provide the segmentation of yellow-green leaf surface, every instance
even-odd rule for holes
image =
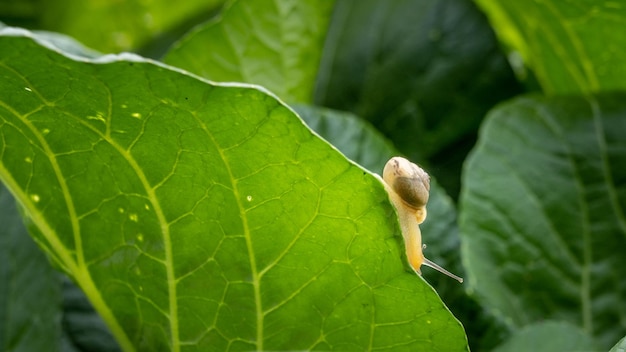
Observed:
[[[200,27],[176,44],[165,57],[165,62],[184,69],[215,81],[230,81],[260,84],[272,91],[287,102],[310,102],[329,20],[335,1],[297,0],[259,0],[257,1],[233,1],[218,20],[210,22]]]
[[[215,85],[163,65],[134,56],[108,56],[93,60],[68,57],[25,32],[6,29],[0,39],[0,177],[25,209],[33,236],[58,264],[84,289],[125,350],[333,350],[467,350],[467,342],[463,329],[429,285],[413,273],[404,270],[396,218],[379,181],[311,132],[292,111],[263,90],[249,86]]]
[[[504,43],[519,54],[534,73],[544,91],[548,93],[567,93],[622,89],[626,89],[626,69],[624,51],[626,44],[626,32],[623,27],[626,20],[626,3],[619,1],[594,0],[580,1],[547,0],[541,1],[479,0],[477,2],[489,17],[497,34]]]

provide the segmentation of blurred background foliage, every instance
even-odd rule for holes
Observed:
[[[258,14],[240,1],[197,0],[174,3],[163,0],[3,0],[0,4],[0,22],[13,26],[63,33],[102,53],[133,52],[189,70],[212,80],[249,82],[266,86],[295,107],[309,125],[350,157],[379,174],[382,167],[367,163],[397,151],[422,165],[451,198],[442,242],[429,244],[430,258],[456,272],[475,277],[465,290],[453,281],[425,271],[425,276],[465,327],[472,350],[551,350],[570,347],[605,349],[618,341],[594,341],[589,327],[569,321],[549,322],[535,317],[542,325],[522,324],[491,306],[480,292],[480,274],[466,272],[476,264],[461,266],[460,247],[475,240],[470,233],[460,236],[455,208],[461,194],[466,193],[458,211],[468,224],[477,211],[472,192],[461,182],[464,164],[477,139],[487,113],[512,98],[527,93],[550,96],[577,93],[587,94],[626,88],[626,31],[626,11],[620,3],[602,0],[526,2],[479,0],[409,0],[385,2],[370,0],[343,0],[319,3],[323,9],[306,22],[315,30],[303,33],[298,41],[319,50],[308,52],[303,82],[304,92],[281,91],[281,80],[264,72],[245,75],[219,67],[208,49],[205,58],[190,60],[185,51],[219,46],[221,25],[240,12],[254,23]],[[50,317],[58,323],[57,328],[40,327],[64,341],[63,350],[115,350],[115,343],[83,298],[68,281],[58,276],[47,289],[27,289],[45,293]],[[289,19],[290,1],[277,1],[255,6],[275,6],[278,16],[260,19],[278,25]],[[626,196],[624,173],[620,170],[614,177],[616,191],[607,196],[622,205]],[[380,148],[373,152],[354,146],[367,137],[377,142],[363,144]],[[18,215],[3,204],[3,225]],[[626,317],[614,322],[615,335],[626,331]],[[488,180],[489,165],[475,164],[483,173],[469,173]],[[355,143],[342,143],[342,131],[350,132]],[[484,225],[464,225],[479,232],[490,226],[487,217]],[[527,342],[555,340],[563,343],[534,345]],[[0,296],[14,295],[10,289],[0,287]],[[277,72],[281,79],[289,80],[294,74]],[[2,202],[10,203],[6,190],[1,192]],[[3,278],[18,274],[5,268]],[[0,240],[17,243],[10,238],[7,231]],[[0,253],[4,257],[15,254],[6,250]],[[6,306],[0,309],[0,318],[6,313]],[[495,134],[503,132],[497,128],[488,130]],[[611,234],[623,238],[625,232]],[[623,313],[623,305],[614,309]]]

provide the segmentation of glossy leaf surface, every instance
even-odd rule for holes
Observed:
[[[11,98],[0,100],[0,176],[27,211],[33,234],[61,268],[74,277],[111,328],[123,348],[159,350],[364,349],[416,349],[467,350],[467,342],[463,330],[429,285],[405,269],[394,233],[398,231],[395,215],[379,180],[349,161],[309,130],[293,112],[268,93],[254,87],[231,85],[217,86],[156,63],[129,55],[73,60],[19,32],[7,31],[0,41],[0,96]]]

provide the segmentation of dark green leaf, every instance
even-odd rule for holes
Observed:
[[[238,350],[285,349],[392,350],[411,349],[467,350],[465,333],[430,286],[413,274],[404,271],[395,236],[398,223],[383,187],[375,177],[349,161],[305,127],[292,111],[264,91],[245,86],[213,85],[179,71],[133,56],[110,56],[94,61],[76,61],[43,47],[30,38],[9,33],[0,39],[0,92],[0,103],[0,177],[26,208],[33,234],[58,265],[73,277],[108,324],[124,350]]]
[[[493,352],[516,352],[523,351],[544,352],[567,351],[573,352],[577,351],[584,352],[597,350],[592,338],[578,327],[572,324],[561,322],[547,321],[530,325],[519,331],[503,344],[497,347]]]
[[[626,72],[625,59],[626,33],[623,29],[626,16],[626,7],[620,1],[594,1],[572,2],[557,0],[535,1],[479,0],[477,2],[487,14],[494,25],[494,29],[502,41],[513,51],[532,69],[544,91],[551,93],[589,92],[603,90],[626,89]]]
[[[623,251],[626,246],[626,138],[626,94],[617,93],[594,97],[522,98],[500,107],[490,114],[481,133],[479,143],[468,162],[463,178],[466,186],[461,199],[462,212],[460,219],[464,259],[470,286],[481,299],[482,303],[517,327],[545,319],[564,320],[579,325],[606,349],[626,333],[626,303],[623,299],[626,295],[626,258]]]
[[[60,275],[51,268],[47,259],[28,235],[17,210],[13,198],[5,188],[0,183],[0,264],[0,322],[0,351],[52,351],[59,350],[61,330],[58,324],[61,318],[61,312]]]
[[[475,139],[475,134],[482,117],[491,106],[518,91],[513,74],[498,47],[496,39],[486,20],[469,0],[414,0],[404,1],[344,0],[337,3],[329,31],[316,88],[316,104],[351,112],[368,120],[393,141],[398,148],[412,159],[433,164],[432,172],[449,192],[456,193],[462,160]]]
[[[310,102],[321,55],[321,51],[334,1],[324,1],[308,0],[301,1],[283,0],[258,0],[256,1],[233,1],[232,5],[224,11],[220,19],[201,26],[174,46],[165,58],[165,62],[215,81],[228,82],[244,82],[262,85],[269,89],[287,102]]]

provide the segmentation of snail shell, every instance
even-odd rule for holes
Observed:
[[[430,182],[430,177],[425,171],[415,164],[402,157],[392,157],[386,164],[383,170],[383,179],[403,201],[408,206],[414,209],[418,209],[425,206],[429,200]]]

